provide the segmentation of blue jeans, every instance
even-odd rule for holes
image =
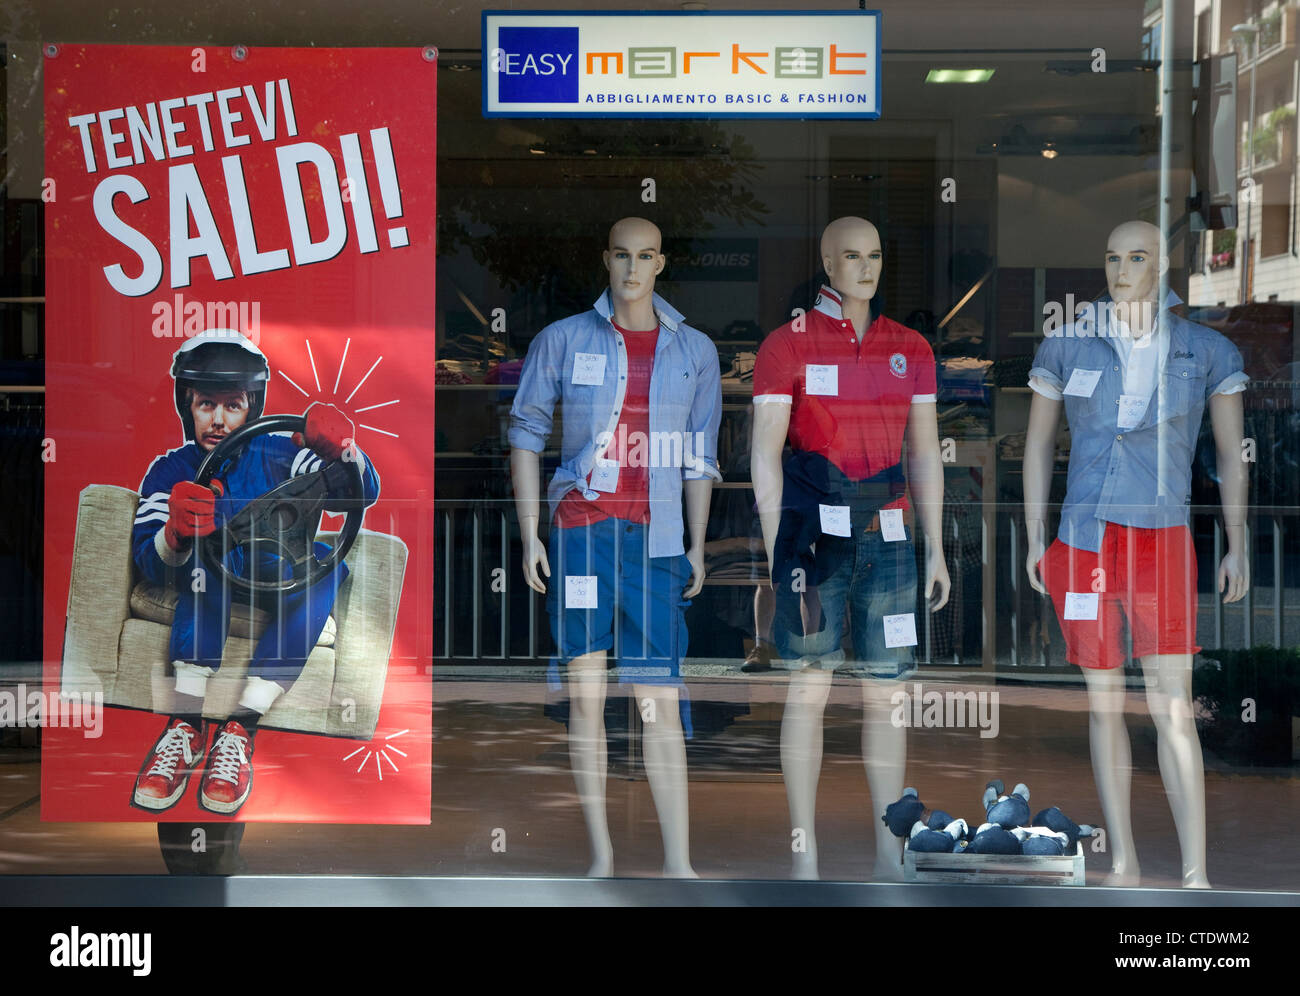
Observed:
[[[677,687],[679,694],[679,708],[686,737],[692,734],[689,695],[679,669],[689,644],[684,611],[691,603],[682,596],[693,575],[686,554],[651,558],[648,527],[609,517],[584,527],[551,528],[548,559],[552,569],[546,601],[557,651],[548,668],[548,681],[553,692],[561,687],[561,669],[576,657],[602,650],[607,652],[607,667],[617,664],[619,683]],[[572,607],[567,604],[565,578],[569,576],[594,578],[595,607]]]
[[[869,677],[892,679],[905,678],[915,671],[914,646],[886,647],[884,617],[911,613],[919,635],[921,620],[916,614],[917,574],[913,543],[909,540],[886,542],[879,531],[856,530],[851,538],[824,534],[819,537],[806,579],[807,595],[820,601],[820,621],[812,632],[805,634],[801,606],[804,596],[788,578],[778,579],[773,634],[780,654],[792,671],[811,666]],[[853,659],[847,659],[842,648],[845,633],[846,617],[852,633]]]
[[[332,610],[342,581],[349,575],[346,563],[340,563],[315,585],[277,598],[268,608],[270,622],[255,647],[248,668],[248,675],[278,682],[287,689],[300,676]],[[217,671],[220,667],[229,627],[232,593],[219,576],[207,572],[207,590],[195,593],[187,583],[179,587],[170,640],[171,659],[197,664]],[[329,547],[317,542],[314,547],[317,557],[328,553]]]

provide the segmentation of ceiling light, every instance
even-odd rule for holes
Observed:
[[[950,68],[944,69],[932,69],[928,71],[925,82],[930,83],[984,83],[991,79],[996,70],[989,68],[960,69]]]

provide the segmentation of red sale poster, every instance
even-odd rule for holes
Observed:
[[[436,52],[418,49],[288,49],[46,45],[45,50],[47,422],[45,431],[45,687],[27,690],[28,717],[43,724],[41,818],[56,821],[306,821],[340,823],[428,823],[430,810],[430,633],[433,467]]]

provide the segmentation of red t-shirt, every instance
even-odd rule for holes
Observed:
[[[911,402],[935,400],[937,390],[934,356],[928,342],[918,333],[886,317],[877,317],[859,342],[851,322],[842,317],[839,294],[823,286],[813,310],[770,333],[759,350],[754,371],[754,403],[791,403],[788,439],[794,450],[821,453],[849,478],[861,481],[899,463]],[[885,507],[908,507],[904,497]]]
[[[581,489],[570,490],[561,500],[556,510],[555,525],[565,528],[588,525],[605,518],[617,518],[644,525],[650,522],[648,465],[649,457],[649,391],[659,328],[647,331],[631,331],[615,325],[624,340],[628,364],[628,377],[622,412],[611,443],[605,452],[604,459],[617,460],[619,465],[617,486],[614,492],[593,492],[598,496],[593,500],[585,499]]]

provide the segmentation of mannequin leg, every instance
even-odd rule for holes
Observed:
[[[1206,830],[1203,758],[1195,723],[1191,688],[1192,654],[1164,654],[1141,657],[1149,710],[1157,729],[1159,766],[1166,793],[1176,824],[1182,858],[1183,886],[1190,888],[1210,888],[1206,864]]]
[[[754,611],[755,638],[756,644],[772,644],[772,626],[775,607],[774,593],[768,584],[759,583],[755,588]]]
[[[896,681],[869,679],[862,682],[864,712],[862,732],[862,750],[872,808],[876,818],[873,824],[876,842],[876,860],[873,875],[874,880],[902,881],[902,842],[887,830],[881,820],[887,806],[902,796],[906,762],[906,727],[892,723],[891,716],[896,708],[889,699],[902,685]]]
[[[1090,709],[1090,749],[1092,764],[1112,854],[1112,871],[1103,884],[1110,886],[1137,886],[1140,881],[1140,870],[1132,833],[1131,808],[1131,748],[1124,715],[1125,684],[1123,668],[1107,669],[1083,668],[1088,690]]]
[[[816,798],[823,753],[823,717],[832,682],[832,672],[810,667],[791,674],[781,728],[781,763],[791,817],[793,860],[792,878],[814,880],[818,878],[818,855],[815,828]]]
[[[604,651],[597,651],[573,659],[568,666],[570,697],[569,748],[572,769],[588,834],[592,863],[587,873],[588,877],[610,877],[613,871],[613,850],[609,832],[606,807],[607,747],[604,713],[606,694],[606,667]]]
[[[698,878],[690,863],[689,844],[689,801],[685,739],[680,717],[678,689],[674,687],[634,684],[633,689],[639,711],[644,717],[646,699],[652,699],[654,704],[654,720],[642,724],[645,767],[661,830],[664,852],[663,874],[667,877]]]

